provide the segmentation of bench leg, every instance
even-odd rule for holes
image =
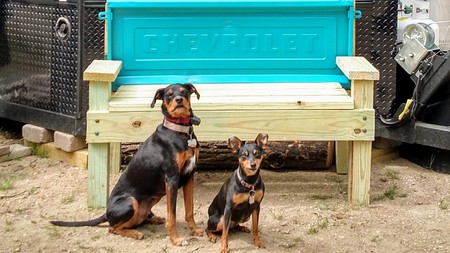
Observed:
[[[93,143],[88,145],[88,206],[95,208],[106,207],[109,190],[109,171],[110,159],[109,155],[110,149],[110,143]]]
[[[352,158],[351,157],[351,153],[352,145],[351,147],[352,142],[348,141],[336,141],[335,146],[336,144],[336,152],[335,150],[336,158],[336,172],[339,174],[347,174],[349,171],[350,166]]]
[[[369,205],[369,197],[371,169],[371,163],[372,141],[354,141],[352,145],[352,152],[351,156],[352,158],[351,165],[349,169],[348,178],[348,192],[349,202],[353,204],[361,205],[365,206]]]
[[[110,162],[111,160],[110,169],[110,173],[113,174],[117,174],[120,172],[121,160],[121,143],[110,143]]]

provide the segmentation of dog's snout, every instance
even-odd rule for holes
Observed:
[[[179,104],[183,102],[183,97],[181,96],[176,96],[174,100],[175,100],[175,102]]]
[[[256,161],[253,159],[251,159],[250,164],[252,168],[255,168],[256,166]]]

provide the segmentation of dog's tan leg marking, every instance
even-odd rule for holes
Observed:
[[[162,197],[153,197],[155,198],[151,198],[150,200],[146,202],[146,206],[141,209],[140,210],[141,215],[143,216],[144,220],[147,224],[151,224],[158,225],[163,224],[165,223],[165,219],[166,218],[157,216],[151,211],[152,207],[158,203]],[[143,206],[141,202],[140,208],[142,206]]]
[[[227,253],[229,250],[228,246],[228,242],[229,230],[231,222],[231,215],[229,215],[229,218],[227,222],[224,217],[223,220],[222,230],[221,245],[221,253]],[[226,210],[225,212],[227,212]],[[225,215],[224,216],[225,218]]]
[[[262,241],[260,240],[258,231],[259,215],[259,208],[258,208],[254,210],[252,214],[252,222],[253,238],[255,246],[256,246],[259,248],[265,248],[265,247]]]
[[[109,232],[112,233],[136,239],[142,239],[144,235],[142,233],[135,229],[130,229],[136,226],[139,219],[139,205],[136,199],[133,198],[132,201],[133,201],[132,205],[133,205],[134,214],[132,218],[127,221],[124,222],[113,227],[109,227]]]
[[[217,235],[216,235],[212,232],[221,232],[223,229],[223,216],[222,216],[219,221],[215,230],[208,230],[207,228],[207,235],[210,241],[214,243],[216,243],[217,239]]]
[[[182,246],[184,239],[179,237],[176,226],[176,211],[172,209],[172,201],[177,201],[172,199],[171,194],[171,190],[168,184],[169,183],[165,183],[166,194],[167,198],[167,211],[166,228],[169,234],[172,244],[178,246]]]
[[[185,209],[185,219],[190,229],[193,236],[203,236],[203,230],[198,228],[196,225],[194,217],[194,200],[193,196],[194,192],[194,175],[192,175],[186,184],[183,188],[184,201]]]

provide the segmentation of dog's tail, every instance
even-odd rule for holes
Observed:
[[[107,221],[106,213],[101,216],[97,218],[85,221],[50,221],[51,224],[58,226],[71,227],[90,226],[94,226],[98,225]]]

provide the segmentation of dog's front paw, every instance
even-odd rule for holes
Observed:
[[[254,242],[255,246],[258,248],[265,248],[265,246],[263,242],[259,239],[255,239]]]
[[[176,238],[170,238],[171,241],[174,246],[187,246],[188,244],[187,240],[184,238],[178,237],[174,237]]]
[[[199,237],[204,235],[204,231],[203,230],[198,228],[195,228],[191,230],[191,232],[192,236],[196,236]]]
[[[228,253],[229,251],[228,247],[222,247],[220,252],[223,253]]]
[[[164,224],[166,220],[164,217],[154,216],[153,216],[149,219],[149,223],[152,224],[157,225]]]
[[[207,232],[208,237],[210,242],[216,243],[217,241],[217,235],[216,235],[211,232]]]
[[[252,232],[251,231],[248,227],[238,225],[237,229],[239,230],[237,231],[248,233]]]

